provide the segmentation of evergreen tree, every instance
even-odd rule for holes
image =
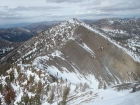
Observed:
[[[54,92],[52,92],[50,96],[49,103],[52,104],[54,97]]]
[[[66,87],[63,93],[63,98],[61,103],[63,104],[61,105],[66,105],[67,96],[68,96],[70,89],[70,87]]]

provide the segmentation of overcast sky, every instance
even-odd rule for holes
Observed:
[[[54,20],[65,20],[70,18],[87,19],[97,19],[115,17],[125,18],[132,17],[140,17],[140,0],[0,0],[0,24],[14,23],[29,22],[49,21]]]

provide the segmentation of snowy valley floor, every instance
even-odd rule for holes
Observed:
[[[123,92],[121,95],[121,93],[119,94],[115,94],[113,95],[117,97],[106,99],[104,99],[96,102],[92,102],[84,105],[140,105],[140,91],[133,93],[126,93],[124,96]],[[108,94],[107,92],[106,94]]]
[[[76,93],[78,94],[74,93],[70,93],[70,97],[69,95],[67,102],[67,105],[140,105],[140,91],[134,92],[135,93],[130,93],[132,89],[119,91],[114,90],[114,88],[110,88],[105,90],[104,89],[100,89],[96,90],[97,91],[90,89],[92,90],[87,90],[86,92]],[[54,102],[56,103],[50,104],[53,105],[58,105],[58,102]],[[42,105],[50,105],[49,103],[45,103]]]

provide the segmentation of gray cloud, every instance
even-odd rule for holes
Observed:
[[[0,4],[0,23],[15,22],[33,21],[37,22],[36,21],[55,20],[63,20],[71,18],[88,19],[94,19],[105,18],[110,17],[108,18],[115,17],[124,17],[128,18],[129,17],[140,16],[140,5],[139,0],[94,0],[29,0],[20,1],[18,0],[14,0],[11,4],[11,0],[5,0],[5,3]]]
[[[47,6],[33,7],[23,7],[19,6],[15,8],[9,8],[6,6],[2,6],[4,7],[0,7],[1,8],[2,8],[6,11],[10,11],[8,12],[14,11],[12,12],[21,11],[49,11],[52,10],[50,11],[55,10],[59,10],[63,8],[64,7],[56,6]]]
[[[82,7],[84,6],[88,9],[86,10],[89,10],[94,13],[98,13],[98,12],[102,13],[100,14],[101,16],[103,12],[104,13],[113,14],[110,16],[120,16],[118,17],[125,16],[129,16],[129,17],[133,15],[134,16],[139,16],[138,12],[139,14],[140,12],[140,5],[139,0],[128,0],[130,1],[124,0],[119,0],[115,1],[109,0],[97,0],[99,1],[93,0],[93,2],[89,5],[81,5]]]
[[[133,10],[140,9],[140,4],[123,4],[117,3],[119,4],[112,4],[111,6],[111,4],[107,6],[106,5],[104,6],[98,5],[94,5],[88,8],[89,9],[95,9],[105,11],[113,11],[111,10],[116,11],[120,10],[118,11],[122,10],[120,11],[127,10]]]
[[[76,2],[80,2],[85,0],[46,0],[46,2],[50,2],[61,3],[66,2],[71,3],[74,2],[72,3]]]
[[[48,11],[53,10],[58,10],[64,8],[62,7],[57,7],[47,6],[44,6],[40,7],[18,7],[10,10],[17,11],[42,11],[43,10],[47,11],[50,10]]]
[[[30,21],[35,20],[37,21],[44,16],[45,17],[47,17],[52,14],[50,13],[54,11],[56,12],[61,11],[61,9],[63,9],[63,7],[57,6],[50,6],[34,7],[23,7],[19,6],[15,8],[10,8],[7,6],[1,6],[0,9],[0,23],[9,22],[15,22]]]

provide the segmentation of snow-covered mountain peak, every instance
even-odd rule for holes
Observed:
[[[81,22],[81,21],[75,18],[72,18],[67,21],[71,23],[80,24]]]
[[[79,26],[82,22],[79,20],[75,18],[74,18],[64,21],[57,26],[64,27],[75,27]]]

